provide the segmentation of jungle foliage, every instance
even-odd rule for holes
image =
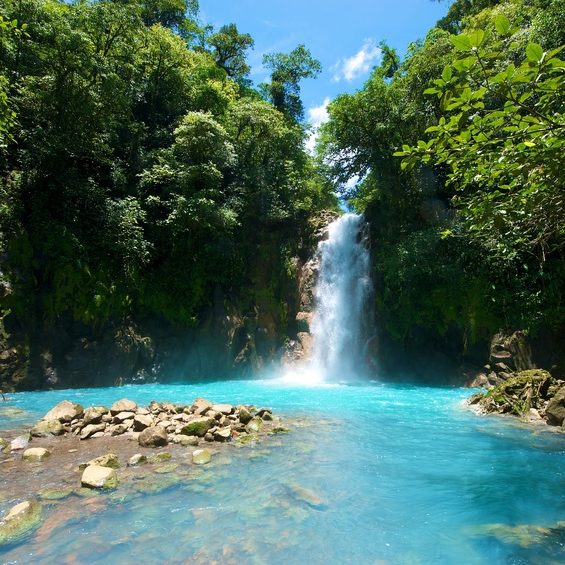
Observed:
[[[481,1],[455,0],[444,19],[420,42],[414,43],[398,69],[390,75],[385,57],[360,92],[339,97],[331,103],[318,150],[328,176],[338,188],[354,175],[360,180],[345,196],[371,221],[378,306],[385,333],[404,345],[446,343],[446,336],[455,336],[460,354],[498,330],[511,327],[528,329],[532,334],[549,329],[555,331],[565,323],[565,188],[563,179],[565,131],[564,106],[565,64],[562,60],[565,23],[561,2],[553,0],[487,0]]]

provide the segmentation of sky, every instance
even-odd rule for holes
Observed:
[[[409,44],[418,39],[423,39],[430,28],[447,13],[450,1],[416,0],[200,0],[200,18],[203,23],[211,24],[216,28],[228,23],[235,23],[241,33],[250,33],[255,42],[254,49],[248,55],[248,63],[252,69],[250,78],[257,84],[268,80],[268,73],[261,64],[264,53],[288,52],[303,43],[322,64],[322,71],[317,79],[309,79],[301,82],[301,96],[306,112],[306,118],[315,128],[327,118],[326,104],[340,93],[352,93],[362,87],[372,68],[380,62],[379,41],[384,40],[390,46],[395,48],[402,58]]]

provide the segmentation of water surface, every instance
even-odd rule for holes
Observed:
[[[291,434],[271,438],[263,444],[228,451],[213,465],[147,493],[123,483],[115,493],[84,498],[73,496],[46,506],[44,526],[18,545],[0,549],[0,562],[9,563],[308,563],[494,564],[561,563],[565,561],[563,528],[555,526],[565,518],[565,441],[561,435],[533,430],[507,419],[478,417],[460,406],[470,390],[387,385],[298,387],[266,381],[228,381],[193,385],[153,385],[16,394],[0,406],[0,430],[31,424],[62,398],[88,405],[107,404],[125,396],[145,405],[152,399],[185,403],[200,395],[217,402],[244,403],[273,407],[291,426]],[[0,512],[19,502],[10,498],[9,484],[0,476]],[[21,412],[2,416],[4,408],[18,408]],[[30,490],[40,490],[40,485],[30,485]]]

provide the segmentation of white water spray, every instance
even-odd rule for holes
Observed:
[[[366,372],[365,362],[363,352],[367,336],[372,288],[370,276],[370,260],[365,231],[366,225],[361,215],[345,214],[331,224],[328,229],[329,238],[319,244],[320,268],[315,290],[315,311],[312,325],[313,351],[310,371],[316,382],[336,382],[352,380]]]

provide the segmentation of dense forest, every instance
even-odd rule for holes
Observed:
[[[539,362],[559,367],[565,318],[565,219],[563,86],[565,67],[558,49],[564,44],[565,16],[559,0],[456,0],[424,41],[413,43],[403,61],[383,42],[382,59],[361,91],[333,100],[313,158],[304,150],[308,131],[300,96],[300,81],[317,76],[321,66],[303,44],[288,53],[271,53],[263,59],[271,81],[256,88],[250,81],[246,55],[254,40],[231,23],[216,30],[199,24],[196,0],[111,0],[105,1],[5,0],[0,8],[0,282],[1,336],[0,382],[4,388],[106,384],[130,378],[152,378],[148,366],[165,378],[167,366],[175,368],[170,378],[189,378],[197,373],[258,368],[296,334],[297,271],[312,252],[324,211],[338,209],[337,193],[370,223],[380,360],[385,370],[417,368],[425,357],[434,371],[484,359],[491,336],[501,330],[524,330],[545,344]],[[197,340],[205,341],[195,370],[194,357],[179,366],[180,353]],[[224,343],[229,343],[230,357],[217,360]],[[360,178],[354,190],[342,188],[352,177]],[[203,370],[202,354],[214,358]]]

